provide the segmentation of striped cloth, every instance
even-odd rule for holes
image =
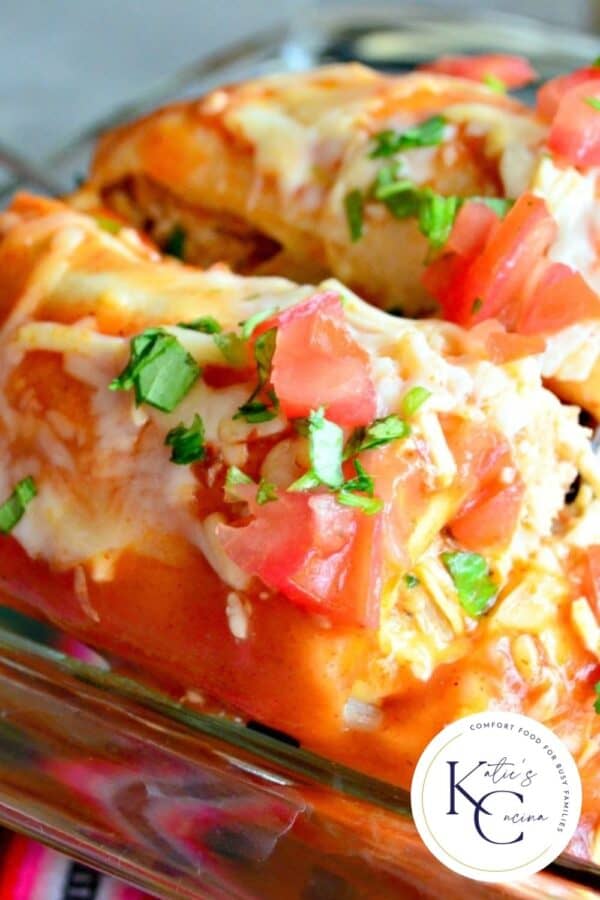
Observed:
[[[149,895],[109,877],[103,876],[91,869],[35,842],[21,836],[5,833],[0,858],[0,900],[147,900]]]

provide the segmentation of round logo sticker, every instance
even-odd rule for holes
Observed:
[[[545,726],[524,715],[499,711],[469,715],[448,726],[433,738],[418,761],[411,786],[411,803],[415,824],[426,846],[444,865],[458,873],[480,881],[498,882],[519,879],[537,872],[552,862],[565,849],[577,826],[581,808],[581,781],[575,762],[563,742]]]

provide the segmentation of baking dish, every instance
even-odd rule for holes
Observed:
[[[26,711],[26,727],[14,737],[24,759],[24,741],[30,737],[37,772],[50,773],[37,793],[37,821],[52,829],[51,841],[105,868],[115,871],[115,858],[94,856],[92,842],[101,847],[104,823],[130,853],[131,866],[121,860],[119,871],[133,880],[169,895],[246,896],[293,896],[397,896],[400,890],[403,896],[501,896],[514,888],[492,889],[470,884],[436,869],[436,883],[429,889],[422,879],[433,872],[431,861],[415,837],[410,843],[406,797],[397,791],[309,756],[296,748],[284,750],[268,738],[251,738],[242,726],[211,717],[190,715],[132,682],[75,663],[68,663],[7,637],[4,653],[10,669],[9,688],[17,684],[16,673],[29,669],[33,687],[18,703],[5,700],[12,727]],[[237,777],[230,781],[214,762],[211,750],[200,766],[192,756],[192,772],[180,767],[179,732],[173,724],[149,723],[164,736],[158,761],[147,759],[142,747],[157,746],[148,731],[139,736],[119,715],[126,715],[130,697],[172,720],[184,718],[186,725],[237,750],[215,750],[218,761],[224,751]],[[68,804],[63,794],[58,809],[74,807],[78,824],[84,812],[96,812],[91,831],[77,841],[63,822],[58,825],[43,820],[42,788],[51,788],[58,796],[60,786],[72,795]],[[572,887],[541,876],[512,896],[574,896]],[[102,683],[104,692],[99,698],[85,689],[79,702],[79,690],[70,683],[57,685],[56,678],[75,671],[78,677]],[[234,840],[230,833],[249,820],[260,823],[260,836],[271,834],[266,849],[254,833]],[[254,879],[242,873],[243,865],[222,865],[221,857],[237,857],[260,868]],[[153,821],[158,822],[162,840],[153,857],[148,843]],[[191,855],[193,870],[203,861],[198,884],[184,885]],[[80,745],[85,730],[82,724],[96,708],[96,730]],[[287,842],[295,841],[301,831],[302,853],[287,858]],[[25,797],[19,797],[14,823],[24,828]],[[259,782],[259,798],[251,789],[245,790],[248,767]],[[292,56],[304,45],[288,41],[281,52]],[[145,713],[133,712],[136,727],[147,723]],[[135,833],[141,819],[144,824],[141,851]],[[122,755],[128,761],[135,755],[133,770],[121,769]],[[130,801],[138,816],[132,829],[129,819]],[[65,733],[76,743],[72,748],[61,747]],[[108,710],[117,711],[116,721],[107,728]],[[272,64],[268,53],[257,65],[267,68]],[[333,793],[314,786],[322,782],[334,786]],[[292,884],[288,872],[292,869],[302,881]],[[73,156],[85,152],[85,142],[77,144]],[[282,870],[275,865],[285,844]],[[239,74],[219,72],[219,80]],[[285,778],[275,791],[272,779]],[[227,836],[220,845],[214,830]],[[398,872],[410,860],[411,865],[401,877]],[[173,762],[163,754],[172,751],[177,756]],[[286,872],[285,889],[277,873]],[[70,727],[67,710],[77,717]],[[117,746],[116,761],[107,752]],[[224,798],[233,804],[223,813]],[[235,841],[252,849],[241,852]],[[111,803],[117,784],[118,803]],[[37,712],[33,698],[42,698]],[[106,734],[111,733],[111,746],[107,748]],[[58,751],[56,761],[47,745]],[[196,739],[195,753],[204,741]],[[332,857],[330,869],[322,863]]]
[[[499,886],[476,883],[449,872],[430,856],[411,825],[407,793],[221,717],[194,712],[134,679],[109,670],[97,657],[92,665],[3,627],[0,631],[0,709],[0,821],[92,865],[165,897],[250,898],[433,898],[590,898],[598,895],[596,867],[562,858],[549,870],[523,882]]]

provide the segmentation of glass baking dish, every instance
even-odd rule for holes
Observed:
[[[564,855],[550,869],[522,883],[486,885],[464,879],[439,865],[422,844],[411,822],[408,793],[291,745],[287,738],[214,713],[199,712],[159,692],[117,660],[108,661],[52,630],[4,610],[0,623],[0,822],[30,835],[85,862],[164,897],[336,900],[409,898],[600,898],[600,868]],[[286,69],[301,69],[320,62],[355,58],[396,71],[442,53],[501,50],[527,54],[543,77],[586,63],[597,55],[597,40],[548,25],[485,11],[464,13],[394,5],[320,10],[299,8],[295,20],[189,66],[59,149],[42,166],[48,182],[69,190],[86,169],[94,139],[101,131],[169,99],[200,94],[218,83]],[[40,187],[34,171],[24,180],[8,179],[0,190],[0,200],[6,200],[16,187]]]
[[[453,874],[430,856],[411,823],[408,795],[404,791],[358,773],[230,719],[194,711],[134,679],[108,668],[106,662],[87,651],[95,663],[80,661],[85,649],[71,643],[72,656],[47,646],[51,632],[38,626],[35,640],[17,634],[14,621],[0,629],[0,822],[95,866],[164,897],[257,900],[334,900],[416,898],[453,900],[499,898],[598,898],[596,867],[563,857],[546,872],[513,885],[484,885]],[[31,626],[20,616],[18,628]]]

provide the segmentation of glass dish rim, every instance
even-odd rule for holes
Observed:
[[[362,802],[412,822],[409,791],[366,774],[306,749],[289,744],[271,735],[253,730],[235,719],[203,712],[189,707],[160,690],[146,685],[132,677],[83,661],[34,639],[25,637],[0,624],[0,654],[7,652],[33,657],[79,682],[105,693],[118,701],[133,702],[143,709],[195,735],[218,741],[226,747],[251,755],[258,763],[259,769],[238,759],[241,766],[247,765],[251,771],[284,786],[295,776],[314,786],[330,789],[344,797]],[[578,886],[600,890],[600,866],[564,853],[543,871],[550,875],[554,874]],[[269,770],[272,765],[277,771]]]

